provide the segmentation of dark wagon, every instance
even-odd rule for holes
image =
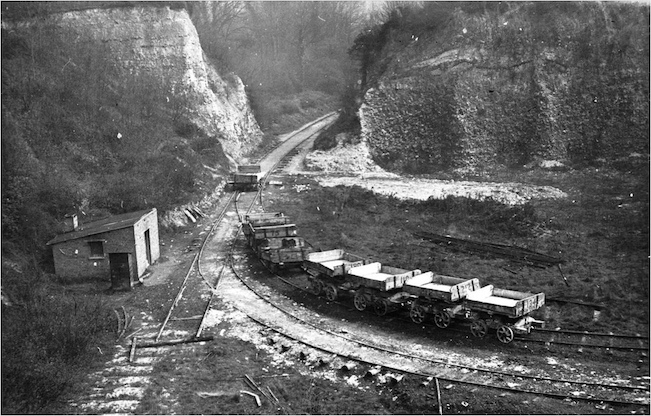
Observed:
[[[280,213],[264,213],[260,214],[248,214],[243,217],[242,228],[249,244],[259,258],[270,270],[275,271],[280,267],[294,265],[301,265],[306,255],[314,250],[302,237],[297,236],[297,230],[296,225],[289,222],[289,218]]]
[[[264,175],[261,171],[260,165],[239,165],[236,172],[232,172],[228,184],[233,190],[246,191],[254,191],[259,188],[260,180],[264,178]]]

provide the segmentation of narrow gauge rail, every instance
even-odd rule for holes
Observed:
[[[325,332],[328,336],[340,339],[346,346],[340,351],[334,351],[309,342],[289,333],[286,328],[280,327],[276,323],[254,316],[246,311],[242,311],[260,324],[288,338],[307,346],[332,354],[373,365],[380,365],[387,369],[425,377],[433,376],[445,381],[462,383],[522,393],[527,393],[563,399],[569,397],[573,399],[625,405],[649,405],[646,401],[648,394],[639,392],[648,392],[649,386],[611,384],[581,380],[572,380],[536,375],[504,372],[450,363],[446,361],[430,359],[387,348],[362,340],[357,340],[337,332],[325,329],[322,324],[310,322],[297,316],[295,311],[288,310],[270,300],[263,294],[231,264],[232,271],[241,282],[262,301],[294,320],[317,331]],[[363,359],[357,355],[341,351],[359,351],[362,347],[376,352],[375,356],[387,354],[381,361]],[[571,385],[582,390],[575,395],[566,393]]]
[[[243,284],[261,300],[292,319],[319,331],[338,338],[347,343],[353,343],[354,347],[346,347],[346,351],[358,351],[361,347],[384,353],[390,354],[394,357],[383,362],[365,360],[358,356],[323,348],[292,335],[286,330],[274,323],[245,312],[249,317],[264,326],[304,345],[332,354],[374,365],[380,365],[388,369],[427,377],[434,376],[446,381],[463,383],[517,392],[534,394],[563,399],[570,397],[574,399],[625,405],[648,405],[648,394],[639,392],[648,392],[649,387],[645,385],[624,385],[578,380],[562,379],[537,375],[515,374],[468,366],[453,364],[447,362],[429,359],[393,350],[361,340],[355,340],[350,337],[324,329],[322,325],[309,322],[275,303],[262,294],[236,270],[235,264],[231,263],[230,266],[233,273]],[[576,394],[567,394],[568,386],[576,386],[582,390]],[[245,212],[250,212],[257,198],[255,196]],[[404,366],[394,365],[405,358],[409,364]],[[421,362],[409,371],[408,366]],[[465,376],[459,369],[465,370]]]
[[[209,239],[215,230],[221,223],[227,213],[230,206],[237,196],[236,193],[231,193],[216,219],[212,224],[206,236],[203,240],[199,250],[193,259],[175,297],[161,326],[154,340],[158,341],[166,329],[170,332],[175,332],[169,328],[173,323],[187,330],[187,323],[182,321],[201,319],[194,337],[196,338],[200,337],[207,312],[209,311],[215,289],[219,283],[221,276],[221,271],[215,281],[211,284],[201,269],[201,259],[206,244]],[[205,307],[198,306],[197,303],[198,296],[189,296],[183,297],[183,293],[199,293],[206,290],[206,285],[213,293],[210,297]],[[189,300],[183,303],[192,314],[189,316],[179,316],[173,319],[172,315],[184,298]],[[222,250],[225,256],[230,256],[231,246],[225,247],[230,251]],[[202,315],[195,314],[202,311]]]
[[[634,353],[636,361],[641,351],[648,351],[649,338],[643,336],[620,334],[595,333],[581,331],[557,330],[549,330],[536,328],[526,337],[515,337],[513,342],[556,344],[577,349],[588,348],[610,350],[618,350],[624,353]],[[447,328],[442,329],[429,320],[418,325],[434,328],[438,331],[448,331],[463,334],[469,333],[469,325],[459,322]],[[274,277],[285,284],[310,295],[314,295],[313,290],[310,286],[299,285],[287,279],[268,269]],[[396,316],[400,321],[413,324],[412,319],[406,313]],[[338,305],[343,308],[349,309],[351,304],[335,300],[328,303]],[[599,343],[594,341],[594,338],[607,339]],[[564,334],[574,334],[574,337],[563,337]],[[620,339],[629,340],[627,342]]]
[[[214,296],[219,284],[226,262],[225,262],[212,285],[202,271],[201,266],[202,258],[205,247],[216,227],[220,225],[230,206],[240,196],[240,192],[231,192],[230,195],[217,218],[212,224],[209,231],[201,244],[199,252],[196,254],[190,265],[182,283],[155,338],[157,342],[167,328],[169,332],[170,322],[180,322],[201,319],[194,337],[196,338],[200,337],[206,317],[209,311]],[[180,302],[183,298],[183,294],[187,292],[199,291],[203,288],[205,290],[204,284],[211,290],[211,294],[203,310],[203,314],[172,318],[172,315]],[[286,140],[315,125],[329,118],[332,118],[338,113],[332,112],[304,126],[300,129],[292,133]],[[261,180],[262,184],[266,183],[268,178],[271,173],[281,161],[279,159]],[[196,297],[191,295],[192,302],[188,304],[189,308],[196,312]],[[255,201],[260,195],[262,191],[262,186],[256,194],[247,211],[250,211]],[[227,260],[231,255],[233,248],[231,244],[228,250],[223,250]],[[324,127],[309,136],[298,144],[299,145],[320,132]],[[263,158],[267,156],[276,149],[273,148],[263,156]],[[183,329],[187,328],[187,324],[183,324]],[[201,280],[195,278],[199,276]]]
[[[638,391],[648,391],[648,386],[638,386],[604,385],[600,383],[592,383],[581,381],[562,380],[550,378],[545,380],[549,383],[554,382],[559,384],[554,388],[548,386],[546,390],[536,390],[536,382],[545,378],[540,376],[530,378],[534,382],[530,387],[534,389],[519,387],[520,388],[510,387],[514,384],[518,384],[522,385],[522,383],[510,383],[506,382],[506,385],[499,385],[499,382],[503,382],[507,376],[515,376],[519,382],[527,377],[522,375],[505,374],[495,371],[465,367],[468,370],[474,373],[480,372],[484,372],[488,381],[477,381],[476,376],[474,380],[465,380],[458,376],[458,369],[453,372],[457,377],[440,377],[443,368],[430,370],[430,372],[416,371],[407,371],[403,368],[396,367],[395,370],[422,376],[435,376],[441,379],[455,382],[464,383],[519,392],[523,392],[560,398],[570,397],[576,400],[583,400],[605,402],[616,404],[635,405],[648,405],[648,393],[642,398],[635,397],[629,400],[621,400],[629,397]],[[582,392],[587,396],[568,396],[568,394],[564,393],[567,389],[567,383],[574,383],[584,387],[589,386],[595,386],[595,394]],[[410,355],[406,355],[410,362],[419,360],[425,363],[436,364],[445,367],[455,367],[447,363],[438,363],[433,360],[428,360],[421,357],[417,357]],[[231,256],[226,259],[235,274],[240,278],[237,274]],[[344,354],[339,354],[348,358],[360,361],[359,357],[348,356]],[[282,331],[275,328],[271,324],[267,323],[268,327],[278,332],[282,333]],[[248,213],[260,192],[259,191],[247,210]],[[170,309],[170,316],[172,310],[180,298],[180,294]],[[192,263],[189,273],[200,255],[199,253]],[[378,346],[372,346],[377,350],[387,350],[382,347]],[[329,333],[343,339],[341,334]],[[394,368],[390,365],[382,365],[386,368]],[[600,396],[596,394],[608,394],[608,397]],[[202,246],[202,250],[205,243],[209,236],[207,236]],[[400,353],[396,351],[390,352],[399,355]],[[356,341],[359,346],[365,344]],[[236,199],[235,193],[231,198]],[[259,319],[252,317],[251,318],[259,321]],[[323,329],[316,327],[315,328],[323,331]],[[182,288],[179,293],[183,293]],[[276,304],[274,308],[279,308]],[[330,354],[334,351],[328,351]]]
[[[527,338],[519,337],[515,339],[519,341],[529,342],[550,343],[574,346],[582,348],[597,348],[609,350],[627,350],[636,352],[643,351],[649,351],[649,338],[645,337],[620,334],[614,334],[596,333],[576,331],[557,331],[553,330],[535,329]]]

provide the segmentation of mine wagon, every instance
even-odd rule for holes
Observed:
[[[301,265],[308,254],[313,252],[313,248],[301,237],[274,237],[255,240],[255,246],[252,246],[260,259],[270,270],[275,272],[278,268],[292,266]]]
[[[529,333],[533,325],[543,323],[527,315],[543,306],[545,302],[544,292],[535,294],[495,288],[493,285],[488,285],[480,289],[468,293],[464,301],[464,308],[468,311],[468,315],[471,320],[471,333],[477,337],[484,337],[489,329],[495,329],[497,337],[502,343],[508,343],[512,341],[515,333],[522,334]]]
[[[288,224],[291,222],[289,217],[280,212],[266,212],[262,213],[256,213],[246,214],[241,217],[242,224],[250,224],[252,227],[267,226]]]
[[[258,190],[260,181],[264,178],[264,174],[261,171],[260,165],[239,165],[236,172],[232,173],[228,185],[233,188],[231,189],[243,191]]]
[[[350,269],[370,263],[370,261],[359,256],[344,251],[339,249],[319,252],[314,252],[307,255],[303,263],[303,268],[308,274],[308,278],[313,291],[317,295],[325,294],[326,298],[332,301],[336,299],[339,291],[349,290],[352,286],[344,279]]]
[[[461,301],[465,298],[467,294],[481,288],[478,278],[467,279],[435,274],[431,272],[426,272],[409,279],[403,286],[403,291],[415,297],[410,306],[410,317],[416,323],[422,323],[428,315],[433,315],[435,324],[440,328],[447,328],[455,317],[465,315],[465,310]]]
[[[362,311],[366,309],[369,305],[372,305],[376,313],[381,316],[398,309],[404,308],[407,303],[411,300],[411,295],[402,291],[403,286],[406,281],[413,277],[421,274],[421,270],[407,270],[383,265],[377,261],[369,264],[350,269],[348,273],[347,280],[352,286],[357,288],[354,297],[354,304],[356,309]]]
[[[258,226],[254,227],[249,223],[243,226],[244,233],[250,241],[251,246],[256,245],[255,240],[259,240],[271,238],[293,237],[297,236],[297,228],[295,224],[289,224],[266,226]]]

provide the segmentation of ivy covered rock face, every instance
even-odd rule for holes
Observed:
[[[412,173],[434,172],[447,169],[480,170],[497,166],[520,167],[536,159],[557,159],[578,166],[607,162],[636,152],[649,153],[649,47],[648,6],[637,4],[600,3],[512,3],[440,5],[426,2],[422,9],[410,9],[394,15],[374,37],[383,40],[381,47],[376,44],[365,68],[366,92],[359,113],[363,137],[368,143],[375,159],[384,167]]]

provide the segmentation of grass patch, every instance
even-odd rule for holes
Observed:
[[[605,170],[559,173],[539,172],[539,179],[531,172],[511,172],[507,180],[556,186],[569,194],[568,198],[560,200],[533,201],[522,206],[510,207],[491,201],[480,202],[463,198],[449,198],[443,201],[407,202],[374,194],[361,188],[322,188],[309,178],[286,179],[285,191],[265,200],[267,211],[283,211],[297,223],[301,234],[316,247],[324,250],[340,248],[395,266],[463,277],[478,277],[482,284],[521,291],[544,292],[548,298],[561,298],[603,303],[605,307],[598,319],[594,319],[592,308],[563,306],[550,303],[537,313],[552,327],[579,330],[648,333],[649,319],[649,285],[648,244],[649,228],[648,175],[636,176]],[[515,245],[565,259],[562,269],[570,286],[565,284],[557,268],[538,269],[500,259],[452,251],[425,243],[412,235],[417,231],[427,231],[483,241]],[[309,189],[296,192],[293,183],[309,184]]]

